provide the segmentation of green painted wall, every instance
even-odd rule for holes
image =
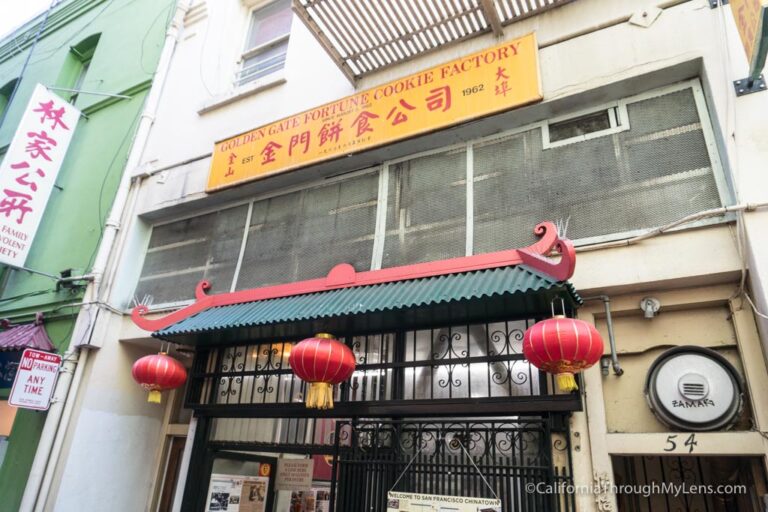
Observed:
[[[131,100],[117,100],[96,95],[78,94],[74,104],[88,116],[81,119],[61,170],[27,260],[26,267],[51,274],[70,268],[77,274],[89,273],[118,186],[164,41],[166,28],[176,2],[171,0],[68,0],[56,7],[23,75],[15,99],[7,106],[8,114],[0,130],[0,159],[11,140],[35,85],[73,87],[85,61],[90,60],[81,90],[131,95]],[[45,325],[49,336],[62,353],[69,347],[77,307],[70,306],[81,299],[82,289],[57,290],[53,279],[7,268],[2,275],[2,292],[0,296],[0,318],[13,318],[15,323],[31,321],[35,312],[42,311],[48,320]],[[45,418],[45,413],[19,410],[10,436],[8,449],[0,471],[0,512],[17,511]],[[0,42],[0,87],[19,76],[41,17]],[[93,55],[81,53],[79,43],[100,33]],[[8,390],[0,390],[0,399],[7,398]],[[71,93],[56,92],[69,100]]]

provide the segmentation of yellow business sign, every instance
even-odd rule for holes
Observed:
[[[216,143],[213,154],[207,189],[211,191],[357,152],[487,115],[542,100],[539,75],[538,52],[534,33],[482,51],[312,109]]]
[[[750,67],[750,76],[756,78],[763,69],[768,48],[768,0],[731,0],[731,9]]]

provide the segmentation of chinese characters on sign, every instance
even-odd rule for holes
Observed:
[[[48,410],[62,359],[60,355],[32,349],[26,349],[22,355],[8,402],[11,406],[40,410]]]
[[[482,51],[301,113],[217,143],[214,149],[207,190],[214,190],[360,151],[541,100],[537,47],[534,33]]]
[[[35,89],[25,112],[0,167],[0,263],[21,267],[25,262],[79,118],[79,110],[38,84]]]

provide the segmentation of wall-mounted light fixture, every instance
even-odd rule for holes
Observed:
[[[643,310],[645,319],[651,319],[655,317],[658,313],[660,309],[661,305],[660,301],[654,297],[644,297],[640,302],[640,308]]]

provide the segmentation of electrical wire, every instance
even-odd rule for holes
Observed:
[[[208,86],[205,79],[203,67],[203,58],[207,43],[209,32],[210,27],[212,24],[211,16],[213,15],[213,12],[209,12],[208,17],[206,21],[206,27],[204,36],[201,45],[200,54],[198,58],[198,70],[200,79],[203,86],[210,96],[213,96],[214,94]]]
[[[64,47],[79,35],[81,34],[101,16],[114,2],[114,0],[106,0],[105,4],[97,14],[78,30],[69,37],[56,45],[54,49],[44,52],[39,53],[36,60],[30,62],[33,64],[45,61],[55,55]],[[136,0],[132,0],[132,2]]]
[[[101,183],[98,197],[97,206],[98,223],[99,235],[93,251],[88,260],[87,269],[91,269],[99,249],[105,229],[105,221],[103,203],[107,182],[113,171],[119,154],[123,154],[124,158],[123,167],[127,161],[127,154],[120,149],[125,145],[131,135],[135,133],[137,123],[141,116],[147,97],[138,108],[134,117],[117,148],[108,166]],[[127,169],[122,172],[129,172]]]
[[[135,134],[138,124],[137,124],[144,110],[147,98],[145,95],[144,100],[137,110],[134,118],[130,124],[108,166],[101,183],[99,191],[99,195],[97,203],[98,225],[99,233],[98,240],[90,257],[89,257],[86,269],[91,269],[99,249],[105,229],[105,210],[103,205],[107,182],[113,171],[115,163],[120,154],[124,154],[124,161],[122,167],[124,172],[129,172],[131,171],[123,168],[127,161],[128,157],[127,153],[120,150],[125,144],[130,136]],[[142,38],[142,51],[140,59],[143,58],[143,50],[144,42],[151,31],[157,20],[165,9],[162,9],[151,22]],[[175,2],[170,2],[168,9],[170,9],[165,26],[169,24],[174,10],[170,8],[175,6]],[[152,74],[153,82],[157,72],[156,68]],[[143,64],[140,60],[139,64],[144,69]]]
[[[723,0],[718,0],[718,30],[720,40],[718,46],[723,75],[726,79],[726,111],[725,122],[727,146],[733,149],[728,152],[731,172],[733,177],[731,181],[737,202],[741,201],[739,173],[740,167],[738,160],[739,156],[736,148],[738,140],[738,131],[734,100],[731,96],[732,85],[728,77],[734,68],[734,63],[729,44],[727,32],[727,24],[724,4]],[[756,316],[768,321],[768,315],[760,310],[750,296],[747,290],[747,256],[746,231],[744,215],[744,210],[737,213],[735,234],[737,249],[740,260],[740,278],[739,285],[732,298],[741,296],[746,300]]]
[[[0,303],[11,302],[16,300],[20,300],[24,298],[32,297],[49,293],[57,291],[54,288],[44,290],[40,290],[33,292],[29,292],[10,297],[0,298]]]
[[[759,311],[749,295],[746,291],[743,291],[742,294],[749,304],[753,310],[756,315],[764,319],[768,320],[768,315],[765,314]]]
[[[154,76],[156,69],[151,69],[147,70],[144,65],[144,49],[147,38],[152,31],[155,25],[160,18],[164,11],[168,10],[168,14],[166,17],[165,27],[168,27],[173,15],[174,9],[173,9],[175,2],[168,2],[167,7],[161,9],[150,24],[140,43],[140,53],[139,64],[142,70],[145,74]]]

